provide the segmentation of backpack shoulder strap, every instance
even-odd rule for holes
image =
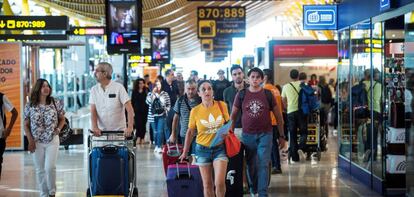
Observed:
[[[239,91],[239,101],[242,106],[242,104],[243,102],[245,97],[246,91],[246,89],[243,89]]]
[[[179,111],[175,112],[179,115],[181,115],[181,106],[184,99],[185,94],[184,96],[183,94],[183,96],[179,97],[178,102],[178,106],[177,110]]]
[[[288,83],[291,85],[297,94],[299,94],[298,90],[296,88],[292,83],[293,82]]]
[[[266,99],[269,105],[270,111],[273,110],[274,106],[272,101],[273,101],[273,95],[271,91],[266,89],[264,89],[265,95],[266,95]]]
[[[5,127],[4,123],[5,125],[5,113],[3,111],[3,96],[4,94],[0,92],[0,116],[3,121],[3,126]]]

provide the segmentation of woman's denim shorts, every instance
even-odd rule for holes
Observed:
[[[207,147],[197,144],[196,147],[196,164],[200,166],[204,166],[209,165],[214,161],[219,160],[228,161],[228,158],[225,149],[225,145],[223,144],[210,148],[211,147]]]

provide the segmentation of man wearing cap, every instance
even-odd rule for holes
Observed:
[[[224,70],[221,69],[217,71],[218,79],[213,82],[214,98],[216,100],[223,101],[223,95],[224,89],[225,89],[230,86],[231,86],[231,84],[224,76]]]
[[[194,70],[191,71],[190,80],[193,80],[198,83],[200,80],[200,78],[198,76],[198,72]]]

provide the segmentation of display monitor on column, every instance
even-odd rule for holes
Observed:
[[[106,20],[107,50],[109,54],[124,53],[140,53],[140,43],[142,24],[142,5],[141,0],[106,0]]]
[[[158,63],[169,64],[170,62],[170,29],[168,28],[151,28],[150,32],[151,36],[151,40],[152,58],[153,62]]]

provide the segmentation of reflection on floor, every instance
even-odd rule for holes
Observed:
[[[337,152],[336,137],[330,139],[328,151],[322,154],[322,158],[320,162],[315,160],[291,164],[283,163],[282,169],[284,174],[278,175],[272,175],[270,187],[270,196],[313,196],[317,197],[321,196],[326,197],[349,196],[353,197],[358,196],[380,196],[372,191],[337,168]],[[76,146],[71,146],[69,150],[60,149],[57,167],[57,196],[64,197],[70,197],[85,196],[88,185],[87,175],[88,153],[86,145],[78,145]],[[39,196],[35,180],[35,174],[31,155],[26,152],[20,151],[14,152],[6,152],[3,165],[3,175],[0,185],[0,197],[12,197],[19,196],[24,197]],[[139,192],[139,196],[148,197],[167,197],[165,177],[162,168],[162,164],[161,155],[153,152],[153,147],[148,144],[139,146],[135,149],[137,157],[137,176]],[[78,125],[85,128],[88,124]],[[87,122],[87,120],[83,120],[79,122]]]

